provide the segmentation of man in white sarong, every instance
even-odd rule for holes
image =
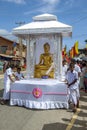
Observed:
[[[70,95],[72,102],[74,106],[73,112],[76,112],[76,110],[79,100],[79,96],[80,96],[78,92],[78,74],[74,69],[74,64],[71,63],[69,69],[68,73],[67,71],[66,79],[68,87],[70,91]]]

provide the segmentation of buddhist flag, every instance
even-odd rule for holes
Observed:
[[[79,42],[77,40],[74,45],[75,49],[75,55],[78,55],[79,54],[78,49]]]

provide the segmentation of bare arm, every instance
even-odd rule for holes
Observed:
[[[74,81],[69,84],[67,82],[68,87],[72,86],[71,85],[75,84],[76,81],[77,83],[77,79],[74,80]]]
[[[14,82],[14,81],[11,75],[8,75],[10,80],[13,82]]]

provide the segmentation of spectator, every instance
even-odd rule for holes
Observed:
[[[21,72],[21,68],[19,67],[18,66],[17,71],[15,74],[17,80],[20,80],[24,78],[23,72],[22,74]]]
[[[78,87],[78,74],[76,70],[74,68],[74,64],[71,63],[69,69],[68,73],[67,71],[66,79],[68,87],[70,91],[70,97],[74,107],[73,110],[73,112],[76,112],[76,110],[79,104],[79,98],[80,96],[78,90],[79,90]]]
[[[12,76],[13,75],[15,77],[14,73],[10,65],[10,63],[6,61],[3,66],[4,78],[4,87],[3,98],[0,103],[3,105],[7,103],[8,100],[9,102],[10,96],[10,88],[11,82],[14,82],[14,80]]]

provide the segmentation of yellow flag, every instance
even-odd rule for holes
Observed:
[[[77,41],[76,41],[74,46],[75,48],[75,53],[76,55],[79,54],[78,49],[79,42]]]
[[[87,42],[86,44],[86,50],[87,48]]]

